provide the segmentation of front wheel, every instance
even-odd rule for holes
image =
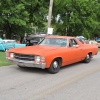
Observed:
[[[59,72],[61,65],[61,60],[59,59],[54,59],[51,64],[50,67],[49,69],[48,67],[48,71],[53,74],[57,73],[58,72]]]
[[[19,65],[16,65],[20,68],[25,68]]]
[[[91,54],[88,53],[85,58],[84,61],[85,63],[89,63],[91,60]]]

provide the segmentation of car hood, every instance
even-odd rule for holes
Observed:
[[[42,55],[52,50],[55,50],[59,48],[60,47],[50,46],[46,46],[37,45],[33,46],[27,46],[25,47],[12,49],[7,52],[13,52],[23,54],[31,54]]]

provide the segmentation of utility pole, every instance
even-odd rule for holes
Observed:
[[[48,29],[49,27],[50,29],[51,22],[52,12],[53,4],[53,0],[50,0],[49,9],[48,18],[48,22],[47,31]],[[47,34],[48,36],[48,33]]]

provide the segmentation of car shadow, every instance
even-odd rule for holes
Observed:
[[[36,68],[28,67],[21,67],[21,68],[17,66],[16,65],[16,69],[21,72],[29,73],[33,73],[44,74],[42,75],[46,74],[50,74],[47,69]],[[71,64],[66,66],[61,67],[60,70],[64,70],[66,68],[73,67],[78,65],[82,62],[78,62],[78,63]]]
[[[17,66],[16,69],[21,72],[29,73],[33,73],[44,74],[48,74],[47,70],[45,69],[36,68],[28,67],[23,67],[21,68]]]
[[[50,74],[47,70],[47,69],[36,68],[30,67],[21,67],[21,68],[17,66],[16,65],[16,69],[19,71],[27,73],[33,73],[44,74],[42,75],[46,74]],[[89,63],[84,63],[81,61],[79,62],[77,62],[69,65],[63,66],[59,69],[62,70],[63,70],[67,68],[67,69],[72,67],[79,66],[81,64],[82,65],[87,64]],[[93,60],[92,58],[91,60]],[[94,60],[95,60],[95,59],[94,58]]]

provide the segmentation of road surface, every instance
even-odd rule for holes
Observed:
[[[59,73],[55,74],[51,74],[47,72],[47,70],[40,69],[34,68],[19,68],[19,67],[15,65],[9,66],[0,67],[0,100],[100,100],[100,53],[99,51],[98,55],[94,56],[91,61],[91,62],[87,64],[85,63],[78,63],[67,66],[60,69]]]

